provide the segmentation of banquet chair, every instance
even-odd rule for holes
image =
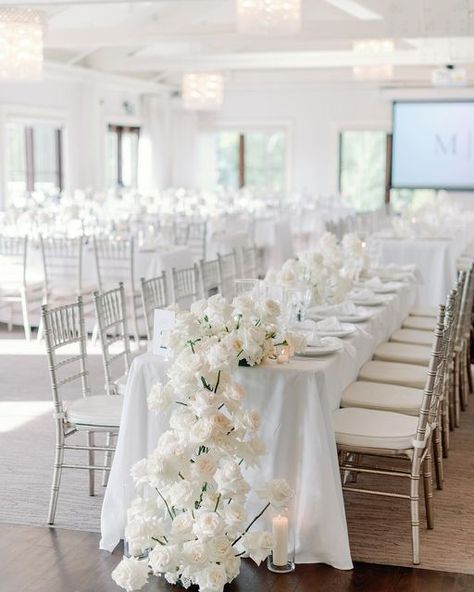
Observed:
[[[84,237],[75,238],[55,237],[45,237],[40,234],[40,243],[44,275],[43,304],[54,306],[65,304],[81,295],[87,306],[92,300],[92,295],[96,286],[92,283],[83,285],[83,267]],[[43,335],[43,326],[41,320],[37,338],[41,339]],[[88,309],[85,314],[89,313]]]
[[[105,391],[110,395],[124,394],[126,385],[128,371],[130,366],[131,354],[127,321],[127,311],[124,284],[120,282],[119,287],[105,292],[94,292],[94,300],[105,380]]]
[[[124,282],[126,298],[127,299],[133,327],[133,334],[136,344],[140,347],[139,338],[139,328],[138,323],[141,316],[139,308],[140,306],[140,290],[136,287],[135,270],[135,244],[133,238],[127,239],[120,239],[100,238],[94,237],[93,242],[99,291],[102,292],[112,289],[120,281]]]
[[[237,255],[236,250],[234,249],[229,253],[222,255],[218,253],[217,257],[219,264],[221,283],[222,295],[229,300],[232,300],[234,293],[235,280],[239,278],[239,273]]]
[[[245,278],[258,278],[258,251],[256,246],[254,245],[247,247],[242,247],[240,250],[240,277]]]
[[[189,308],[194,301],[198,300],[200,296],[199,285],[199,273],[197,264],[195,264],[191,267],[182,269],[172,269],[172,280],[173,302],[185,308]]]
[[[205,221],[201,222],[190,222],[188,229],[187,245],[193,257],[193,261],[198,261],[206,259],[207,224],[208,222]]]
[[[220,267],[218,259],[208,261],[200,260],[199,265],[200,296],[206,299],[215,294],[222,293],[222,284],[220,272]]]
[[[142,304],[144,312],[147,337],[148,341],[153,340],[154,320],[154,313],[155,309],[166,308],[169,304],[167,280],[166,272],[163,271],[162,275],[146,280],[141,277],[141,288]]]
[[[105,467],[95,465],[95,452],[113,453],[113,448],[106,446],[95,446],[95,432],[118,434],[122,404],[122,398],[105,395],[91,395],[89,383],[89,375],[87,367],[86,334],[82,299],[79,295],[77,302],[53,308],[43,305],[42,314],[54,407],[54,417],[56,425],[56,444],[53,477],[48,516],[48,524],[54,524],[61,479],[63,469],[78,469],[87,470],[89,474],[89,494],[94,496],[94,471],[99,470],[103,471]],[[83,464],[73,464],[65,461],[65,452],[71,450],[88,452],[88,462]],[[82,397],[64,401],[63,394],[72,394],[68,386],[79,383]],[[67,444],[69,438],[75,434],[85,432],[87,437],[87,445]]]
[[[396,412],[411,415],[418,415],[423,396],[422,389],[380,382],[374,382],[359,380],[346,387],[340,402],[342,407],[356,407]],[[439,409],[440,415],[437,422],[436,431],[433,435],[433,445],[437,484],[438,488],[442,490],[444,475],[443,466],[444,446],[449,447],[449,442],[443,432],[446,428],[449,432],[448,413],[448,395],[446,378],[439,393],[440,404]],[[455,294],[451,294],[448,298],[446,308],[441,309],[439,318],[444,328],[444,338],[448,342],[443,344],[443,360],[445,360],[446,374],[448,366],[448,353],[449,342],[453,339],[455,324],[454,320]]]
[[[364,483],[357,486],[343,482],[343,491],[410,500],[412,545],[412,560],[414,564],[420,564],[419,523],[419,489],[420,477],[423,478],[427,525],[430,530],[434,527],[431,464],[431,442],[439,414],[439,398],[445,371],[444,350],[447,342],[442,318],[444,306],[441,306],[435,333],[435,340],[425,382],[423,395],[419,412],[416,416],[388,411],[351,407],[342,408],[333,412],[333,420],[342,478],[346,475],[375,475],[398,478],[409,480],[410,486],[409,494],[372,488]],[[401,467],[397,464],[402,462],[405,466]]]
[[[31,340],[31,326],[29,317],[32,302],[36,301],[38,311],[41,304],[43,289],[43,281],[28,281],[27,275],[28,237],[12,237],[0,235],[0,260],[2,264],[2,280],[0,284],[0,307],[8,306],[10,310],[10,320],[7,328],[12,331],[13,321],[13,307],[19,304],[21,308],[23,327],[26,340]]]
[[[173,241],[174,245],[183,246],[188,244],[189,234],[190,229],[188,221],[178,220],[173,221]]]

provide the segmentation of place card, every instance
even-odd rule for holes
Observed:
[[[170,352],[169,351],[165,344],[165,339],[167,332],[173,328],[175,324],[175,311],[163,309],[155,309],[154,314],[153,344],[152,349],[153,354],[168,357]]]

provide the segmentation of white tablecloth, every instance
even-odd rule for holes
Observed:
[[[415,264],[421,275],[421,281],[419,285],[417,305],[435,306],[444,303],[449,292],[454,287],[456,280],[456,260],[464,246],[453,240],[417,239],[381,239],[381,264],[393,263],[400,264]]]
[[[407,284],[382,307],[374,309],[375,314],[368,322],[361,324],[356,334],[344,341],[344,350],[328,357],[316,359],[296,358],[284,366],[268,362],[257,368],[238,368],[238,379],[247,391],[246,407],[258,409],[262,416],[261,435],[269,451],[262,461],[261,470],[246,474],[251,486],[256,486],[266,479],[281,477],[286,478],[296,492],[294,523],[296,535],[296,558],[299,563],[323,562],[341,569],[352,568],[335,443],[330,412],[337,408],[344,388],[356,378],[360,366],[371,357],[376,346],[387,339],[407,315],[415,299],[415,284]],[[135,358],[129,374],[117,448],[103,505],[101,526],[102,530],[101,548],[112,551],[123,535],[127,509],[135,494],[130,475],[130,467],[154,449],[159,435],[168,428],[168,414],[158,416],[148,412],[146,398],[154,381],[165,379],[167,362],[149,353]]]
[[[149,250],[136,249],[134,259],[135,289],[139,289],[139,282],[141,277],[150,278],[160,275],[165,270],[168,274],[168,288],[171,295],[171,271],[173,267],[179,269],[193,266],[193,257],[191,251],[187,247],[174,246],[166,248],[160,248]],[[85,245],[83,254],[82,271],[82,280],[83,286],[90,286],[94,289],[97,285],[97,277],[95,259],[92,247]],[[28,246],[27,281],[43,281],[44,277],[40,247]],[[0,322],[7,322],[11,320],[14,324],[22,324],[21,311],[19,305],[0,307]],[[34,327],[38,325],[40,312],[38,302],[29,318]],[[129,275],[116,269],[115,282],[124,281],[126,287],[130,280]],[[2,276],[0,280],[8,275],[8,260],[0,261],[0,269]],[[76,287],[77,283],[76,278],[71,279],[69,271],[68,279],[63,281],[74,281],[73,291]],[[87,322],[87,328],[91,331],[91,323]],[[21,275],[17,278],[21,280]],[[53,281],[57,284],[58,280]]]

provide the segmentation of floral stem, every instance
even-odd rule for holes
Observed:
[[[151,537],[152,539],[153,540],[160,544],[160,545],[165,546],[166,543],[162,542],[160,539],[153,537]]]
[[[214,389],[214,393],[218,393],[217,392],[219,385],[221,374],[221,370],[218,371],[218,372],[216,384]]]
[[[236,539],[234,541],[231,546],[233,546],[240,540],[241,540],[244,535],[248,532],[251,527],[264,513],[268,508],[270,505],[270,503],[267,503],[266,505],[260,512],[251,522],[247,527],[243,533]]]
[[[158,489],[156,489],[156,490],[163,501],[165,505],[169,515],[170,516],[172,520],[174,520],[174,516],[170,509],[170,508],[166,500]]]
[[[219,494],[215,505],[214,512],[216,512],[220,502],[221,496],[221,494]]]

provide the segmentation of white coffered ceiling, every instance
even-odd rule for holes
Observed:
[[[462,65],[474,75],[474,0],[302,0],[302,31],[292,37],[244,36],[237,33],[235,23],[235,0],[162,0],[125,2],[108,0],[10,0],[0,5],[36,6],[45,10],[47,17],[46,58],[50,63],[84,68],[177,86],[183,72],[191,70],[221,70],[235,83],[248,81],[264,83],[284,78],[288,80],[351,80],[353,66],[392,64],[395,80],[429,84],[431,68],[449,63]],[[359,55],[352,50],[353,40],[387,38],[394,39],[394,51],[378,56]]]

